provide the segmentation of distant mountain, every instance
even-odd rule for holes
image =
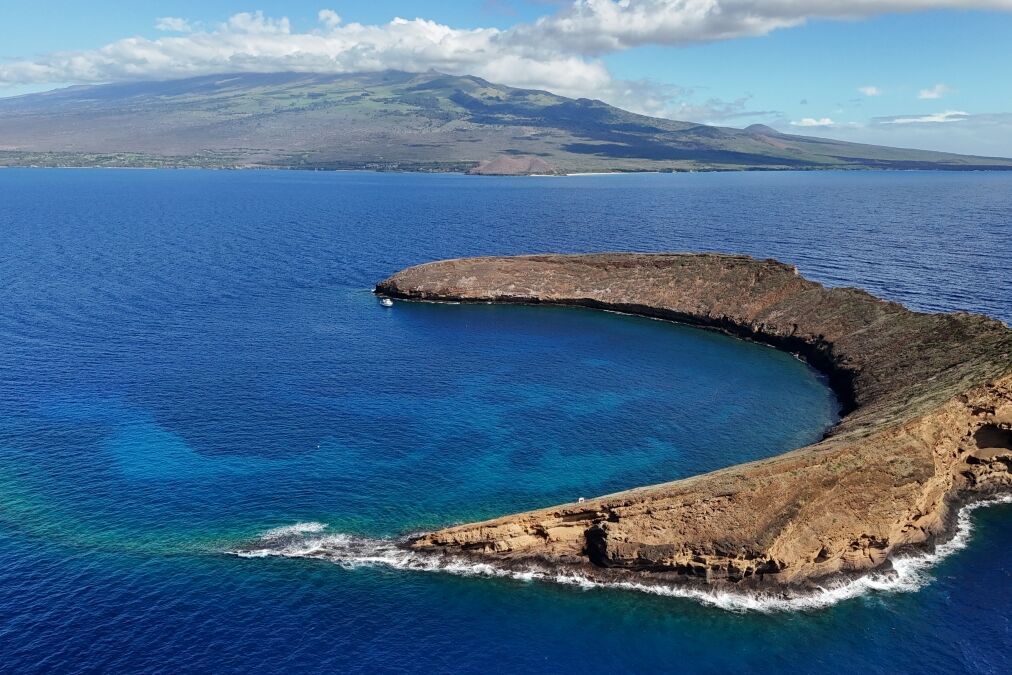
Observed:
[[[1012,169],[1012,160],[882,147],[783,134],[767,126],[753,125],[743,130],[667,120],[634,114],[595,100],[566,98],[543,91],[510,88],[474,77],[388,72],[348,75],[296,74],[235,74],[166,81],[76,87],[0,100],[0,165],[276,167],[334,169],[348,168],[513,173],[600,171],[863,168],[920,169]]]

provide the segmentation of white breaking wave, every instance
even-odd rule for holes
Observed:
[[[524,581],[542,581],[585,588],[613,588],[687,599],[732,612],[777,612],[815,610],[829,607],[842,601],[871,593],[914,592],[932,580],[928,568],[967,546],[973,530],[971,513],[979,507],[1012,502],[1012,494],[964,505],[957,514],[955,533],[951,539],[936,546],[932,552],[904,554],[892,557],[892,568],[810,589],[787,591],[779,594],[693,587],[688,585],[595,580],[577,571],[557,570],[533,564],[523,569],[506,568],[465,558],[418,553],[403,548],[397,540],[364,538],[340,533],[326,534],[327,525],[319,523],[305,523],[269,530],[247,546],[227,552],[243,558],[279,557],[322,559],[349,569],[371,566],[383,566],[402,570],[449,573],[460,576],[508,578]]]
[[[270,542],[293,538],[301,535],[321,532],[328,526],[324,523],[314,522],[302,522],[292,525],[279,527],[271,529],[263,533],[259,538],[261,541]]]

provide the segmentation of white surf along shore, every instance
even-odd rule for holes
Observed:
[[[957,513],[953,537],[935,546],[931,551],[907,553],[893,556],[890,568],[804,590],[789,590],[779,594],[624,581],[606,582],[591,579],[580,573],[534,565],[522,570],[505,568],[469,559],[415,552],[402,547],[397,539],[372,539],[330,531],[326,524],[318,522],[303,522],[268,530],[246,544],[227,550],[228,554],[244,558],[274,557],[323,560],[346,568],[379,567],[421,572],[439,572],[471,577],[507,578],[528,582],[546,582],[578,587],[583,589],[612,588],[687,599],[732,612],[759,612],[763,613],[819,610],[852,598],[874,593],[914,592],[931,582],[930,568],[968,545],[973,533],[972,512],[981,507],[1012,503],[1012,495],[1002,495],[966,504]]]

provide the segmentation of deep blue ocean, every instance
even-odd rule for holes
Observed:
[[[0,671],[7,672],[725,672],[1012,673],[1012,505],[997,505],[966,514],[965,545],[902,583],[885,583],[807,608],[737,604],[542,581],[406,569],[379,555],[385,543],[409,533],[681,477],[775,454],[817,440],[836,419],[836,402],[817,374],[789,355],[704,331],[648,320],[576,309],[378,303],[370,288],[401,267],[434,259],[471,255],[628,250],[713,250],[782,259],[823,284],[858,286],[918,309],[978,311],[1012,321],[1012,173],[755,173],[513,178],[358,173],[0,169]]]

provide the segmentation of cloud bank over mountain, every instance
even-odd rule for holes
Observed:
[[[333,9],[320,10],[318,26],[303,32],[294,31],[287,18],[271,18],[260,12],[236,14],[212,27],[196,27],[184,17],[160,17],[156,23],[158,30],[174,34],[152,39],[132,36],[95,49],[52,53],[38,58],[0,64],[0,85],[48,82],[98,82],[179,77],[225,72],[311,72],[344,73],[393,69],[420,72],[433,69],[454,74],[470,73],[515,86],[549,88],[568,94],[607,91],[613,79],[597,56],[647,45],[684,46],[697,43],[765,35],[777,29],[798,26],[812,19],[855,19],[879,14],[937,9],[977,9],[1012,10],[1012,0],[577,0],[536,21],[507,28],[456,28],[422,18],[396,18],[386,24],[370,25],[344,21]]]
[[[1012,0],[580,0],[556,5],[555,10],[535,20],[505,28],[459,28],[423,18],[396,18],[387,23],[370,25],[346,21],[332,9],[321,9],[316,25],[299,32],[286,17],[269,17],[261,12],[241,12],[215,25],[202,25],[184,17],[157,17],[158,38],[129,37],[92,49],[50,53],[39,57],[0,63],[0,87],[46,83],[97,83],[152,79],[167,79],[226,72],[310,72],[331,73],[374,72],[389,69],[417,72],[432,70],[458,75],[473,74],[489,80],[523,88],[546,89],[566,96],[596,98],[638,112],[715,123],[742,117],[763,118],[775,124],[776,111],[752,111],[741,105],[748,97],[731,102],[712,99],[702,104],[689,99],[694,89],[612,76],[603,56],[650,45],[675,47],[760,36],[815,20],[851,20],[886,14],[946,9],[1012,11]],[[921,99],[938,99],[951,90],[940,84],[920,92]],[[878,96],[878,87],[863,87],[865,96]]]

